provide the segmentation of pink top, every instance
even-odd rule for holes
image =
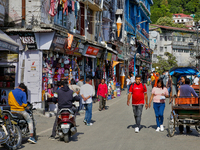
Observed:
[[[158,103],[164,103],[165,101],[166,100],[162,100],[160,99],[163,93],[166,97],[167,96],[169,95],[168,92],[167,88],[164,87],[162,90],[162,88],[154,87],[152,91],[152,94],[154,94],[153,101],[153,102]]]
[[[108,92],[107,84],[102,84],[100,83],[98,87],[97,94],[98,95],[103,96],[101,97],[106,98],[106,95]]]

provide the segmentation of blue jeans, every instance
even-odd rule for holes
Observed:
[[[130,85],[127,85],[127,93],[129,93],[129,91]]]
[[[155,112],[156,119],[157,127],[161,127],[159,126],[164,124],[163,123],[164,117],[163,116],[165,107],[165,103],[153,103],[153,107]]]
[[[84,104],[86,111],[85,112],[85,116],[84,121],[85,119],[88,125],[91,121],[92,115],[92,103],[88,104]]]
[[[82,103],[82,96],[80,94],[79,97],[80,98],[78,111],[83,110],[84,106]]]
[[[168,90],[170,96],[171,91],[171,87],[168,87]]]

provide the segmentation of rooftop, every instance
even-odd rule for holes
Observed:
[[[180,28],[167,26],[158,25],[154,24],[150,24],[150,26],[158,27],[156,28],[152,28],[148,29],[151,31],[154,30],[158,28],[160,28],[168,30],[173,30],[180,31],[191,32],[195,33],[194,32],[196,33],[196,30],[193,30],[184,28]]]
[[[173,16],[178,17],[185,18],[189,18],[193,19],[190,15],[182,14],[184,13],[181,13],[177,14],[173,14]]]

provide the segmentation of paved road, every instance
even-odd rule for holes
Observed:
[[[140,133],[134,133],[134,123],[133,116],[132,107],[126,105],[127,96],[125,92],[123,92],[121,97],[111,100],[107,101],[108,110],[103,111],[99,112],[97,102],[93,106],[93,117],[94,125],[89,127],[83,124],[83,119],[84,115],[77,116],[78,132],[75,136],[73,136],[69,144],[58,140],[52,141],[47,138],[50,136],[51,132],[52,125],[54,121],[54,118],[47,118],[37,115],[36,114],[37,124],[37,131],[39,138],[38,143],[34,145],[26,142],[24,142],[22,149],[25,150],[39,150],[43,149],[54,150],[58,149],[61,150],[71,149],[76,150],[132,150],[158,150],[156,149],[163,150],[189,150],[187,149],[199,150],[199,139],[198,134],[193,128],[193,133],[190,135],[179,135],[177,131],[175,136],[171,138],[167,136],[167,129],[163,132],[155,132],[156,125],[154,112],[152,108],[147,110],[146,111],[144,107],[142,118],[142,128]],[[167,119],[170,113],[170,106],[166,103],[164,126],[167,127]],[[149,98],[150,96],[150,92],[148,92]],[[150,91],[150,88],[147,90]]]

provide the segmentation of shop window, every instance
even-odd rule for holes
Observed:
[[[88,7],[87,14],[88,28],[88,33],[93,34],[93,11],[89,8]]]
[[[79,31],[79,35],[81,31],[81,9],[77,12],[76,21],[76,30]],[[83,20],[84,20],[84,19],[83,18]]]
[[[165,47],[165,52],[167,52],[167,47]]]

